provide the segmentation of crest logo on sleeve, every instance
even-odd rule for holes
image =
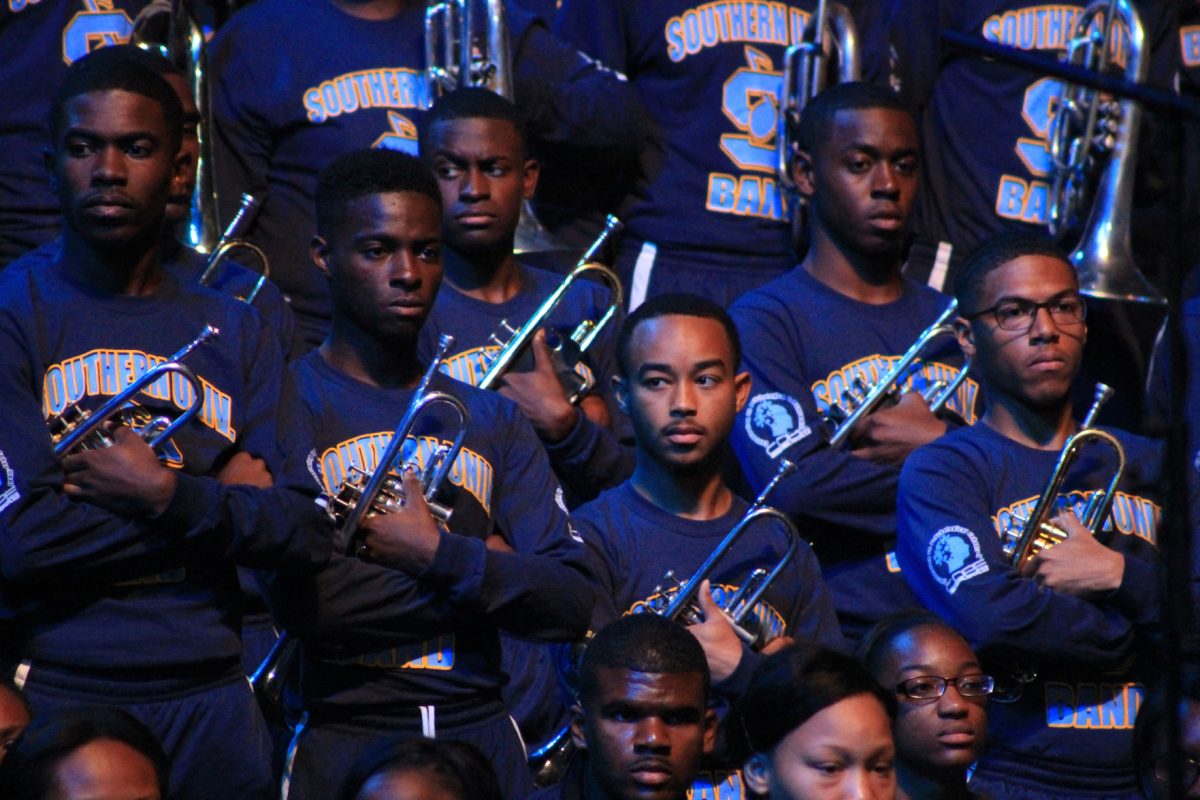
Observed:
[[[792,445],[811,434],[811,429],[806,423],[805,416],[799,402],[793,397],[780,393],[768,393],[754,396],[745,412],[746,431],[751,441],[763,448],[769,457],[776,458]]]
[[[20,499],[20,493],[15,484],[15,476],[4,453],[0,450],[0,512]]]
[[[983,558],[977,538],[973,532],[960,526],[948,526],[938,531],[931,539],[927,552],[927,562],[931,574],[952,596],[963,582],[989,571],[989,566]]]

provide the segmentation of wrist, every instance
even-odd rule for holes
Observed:
[[[574,428],[578,420],[579,410],[574,406],[564,400],[561,405],[557,405],[547,416],[543,423],[537,426],[539,435],[543,440],[553,443],[559,442],[566,438]]]
[[[175,472],[165,467],[160,469],[151,484],[148,503],[148,516],[157,517],[163,514],[170,505],[175,493],[177,482]]]

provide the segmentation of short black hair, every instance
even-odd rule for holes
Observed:
[[[1021,232],[1017,233],[1009,232],[990,237],[977,247],[964,261],[955,280],[954,291],[960,315],[969,315],[978,312],[985,279],[989,273],[1012,261],[1024,256],[1045,256],[1059,260],[1070,266],[1067,254],[1047,236]]]
[[[912,631],[921,628],[933,628],[958,638],[970,649],[969,644],[961,634],[941,618],[931,612],[923,610],[899,611],[875,623],[863,637],[856,652],[858,658],[873,675],[879,675],[897,639]]]
[[[439,123],[462,119],[488,119],[505,121],[511,124],[517,133],[523,159],[529,152],[527,131],[523,119],[514,103],[490,90],[479,87],[462,87],[443,95],[436,100],[424,118],[419,150],[424,158],[430,157],[429,141],[433,128]]]
[[[427,165],[414,156],[396,150],[363,148],[351,151],[338,157],[321,172],[316,191],[316,213],[318,232],[325,236],[336,225],[349,202],[360,197],[391,192],[411,192],[425,195],[435,202],[440,212],[442,200],[437,184]]]
[[[60,763],[78,749],[98,740],[113,740],[128,746],[148,759],[154,768],[160,794],[166,798],[169,772],[168,760],[160,744],[148,728],[127,712],[114,707],[77,707],[35,718],[9,749],[0,766],[0,794],[7,800],[42,800],[49,795],[56,783],[55,771]]]
[[[666,316],[683,316],[717,320],[724,329],[731,347],[733,358],[732,368],[738,371],[741,361],[741,345],[737,327],[726,310],[711,300],[698,295],[687,293],[670,293],[653,297],[638,307],[624,320],[617,339],[617,360],[620,373],[627,378],[633,378],[630,350],[633,334],[642,322]]]
[[[845,699],[862,694],[878,698],[893,723],[897,713],[897,702],[893,694],[884,690],[860,662],[845,654],[828,649],[793,646],[772,655],[762,662],[754,672],[749,686],[738,706],[737,712],[745,738],[746,754],[770,751],[786,736],[820,711]]]
[[[619,669],[652,674],[674,674],[693,673],[702,675],[706,700],[711,680],[706,656],[695,637],[682,625],[651,613],[641,613],[623,617],[606,626],[589,642],[580,667],[578,697],[581,704],[585,705],[599,694],[598,670],[603,669]]]
[[[70,100],[82,94],[119,90],[141,95],[150,99],[161,106],[172,152],[178,151],[182,140],[183,110],[178,95],[147,57],[153,55],[131,45],[113,45],[98,49],[71,64],[59,89],[52,101],[49,124],[53,147],[57,149],[62,131],[64,108]]]
[[[439,786],[458,800],[504,800],[496,773],[488,760],[477,748],[466,742],[420,738],[391,738],[375,742],[359,756],[343,784],[339,797],[343,800],[354,800],[369,779],[378,774],[389,772],[420,772],[428,774]]]
[[[836,83],[816,95],[804,108],[795,133],[796,142],[801,149],[813,156],[814,150],[829,139],[837,113],[846,110],[857,110],[881,108],[904,112],[912,119],[912,112],[894,91],[877,85],[863,82]]]

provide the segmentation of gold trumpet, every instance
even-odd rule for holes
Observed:
[[[494,333],[491,340],[500,346],[500,350],[492,360],[478,386],[485,389],[494,388],[497,382],[514,364],[532,338],[561,302],[572,284],[583,275],[592,273],[600,277],[612,292],[612,299],[604,314],[597,319],[586,319],[580,322],[568,338],[552,350],[558,374],[571,403],[576,403],[592,386],[592,382],[584,379],[573,368],[597,337],[614,317],[624,303],[623,290],[619,277],[611,269],[596,261],[608,240],[622,229],[624,223],[610,214],[601,233],[584,254],[576,266],[538,308],[521,328],[513,329],[505,319],[500,324],[510,336],[504,343]]]
[[[142,374],[132,383],[93,412],[83,408],[78,401],[68,406],[59,414],[48,420],[55,455],[60,458],[76,453],[113,446],[114,440],[104,424],[115,418],[132,429],[155,451],[202,410],[204,402],[204,387],[198,377],[180,362],[195,348],[217,336],[220,330],[207,324],[200,335],[165,361]],[[174,420],[161,415],[145,422],[136,418],[126,405],[138,394],[169,374],[177,374],[183,377],[192,387],[192,399],[187,409]]]
[[[1023,523],[1020,534],[1007,540],[1002,546],[1014,569],[1020,569],[1026,561],[1045,549],[1068,538],[1068,532],[1051,522],[1060,490],[1069,470],[1085,446],[1098,443],[1106,445],[1116,454],[1116,465],[1107,487],[1090,496],[1079,521],[1094,535],[1100,531],[1110,515],[1118,486],[1124,474],[1126,460],[1123,448],[1117,439],[1109,433],[1092,427],[1094,420],[1100,409],[1113,395],[1113,390],[1101,382],[1097,386],[1093,402],[1078,432],[1067,439],[1048,483],[1028,518],[1017,518]]]
[[[453,336],[441,335],[438,350],[423,376],[401,421],[371,474],[358,470],[327,503],[326,511],[337,527],[338,536],[346,543],[347,555],[362,555],[355,534],[362,521],[375,514],[387,514],[405,504],[405,495],[401,481],[392,471],[399,473],[403,467],[403,445],[422,413],[437,404],[449,406],[458,416],[458,431],[451,445],[438,447],[430,456],[421,476],[423,494],[432,514],[443,527],[449,522],[452,509],[437,502],[435,498],[462,447],[470,422],[470,415],[463,402],[448,393],[428,390],[428,386],[454,340]],[[282,720],[282,699],[291,666],[295,663],[299,641],[283,630],[267,656],[250,677],[251,687],[265,716],[273,720]]]
[[[1139,271],[1132,252],[1130,222],[1141,111],[1140,104],[1128,99],[1104,102],[1098,90],[1077,85],[1065,85],[1058,98],[1048,137],[1048,148],[1053,164],[1053,184],[1049,196],[1048,224],[1051,235],[1059,239],[1083,228],[1083,233],[1069,258],[1079,274],[1081,293],[1087,296],[1164,305],[1167,301]],[[1065,58],[1070,64],[1103,73],[1109,69],[1113,46],[1121,29],[1127,32],[1129,45],[1124,77],[1131,82],[1144,83],[1149,68],[1145,53],[1145,32],[1139,16],[1130,0],[1097,0],[1086,7],[1076,23]],[[1102,162],[1105,166],[1097,184],[1096,175]]]
[[[935,337],[954,334],[952,322],[957,313],[957,300],[952,300],[940,316],[925,330],[892,368],[873,386],[867,387],[861,379],[856,381],[857,394],[850,388],[843,390],[841,402],[830,404],[827,417],[836,427],[829,444],[834,448],[842,447],[861,420],[879,408],[885,401],[896,398],[901,391],[900,387],[909,374],[911,367]],[[935,381],[922,392],[922,396],[934,414],[941,412],[966,379],[972,362],[968,358],[951,382]]]
[[[208,257],[205,267],[197,280],[202,286],[211,287],[218,283],[218,269],[230,258],[230,254],[239,250],[244,250],[251,253],[259,265],[258,277],[251,290],[246,296],[237,298],[248,304],[252,304],[268,278],[270,271],[269,259],[261,248],[247,240],[240,237],[261,205],[261,201],[249,193],[244,192],[237,212]]]

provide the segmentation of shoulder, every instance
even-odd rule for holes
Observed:
[[[951,476],[957,474],[965,480],[964,470],[978,472],[981,466],[997,448],[1003,449],[1003,438],[984,430],[977,424],[956,429],[933,441],[918,448],[907,457],[901,472],[901,482],[910,481],[919,474],[939,473]]]
[[[628,486],[628,482],[604,491],[597,497],[591,501],[582,505],[571,512],[573,518],[587,524],[599,527],[605,527],[604,523],[627,510],[628,504],[623,500]],[[612,532],[618,535],[624,528],[614,528]],[[607,529],[605,535],[609,535]]]

